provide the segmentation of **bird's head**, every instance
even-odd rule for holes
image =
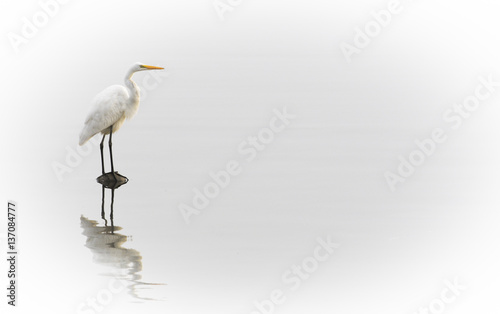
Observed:
[[[146,65],[139,62],[138,62],[134,64],[132,68],[133,68],[134,72],[149,70],[163,70],[164,68],[162,67]]]
[[[131,79],[132,75],[136,72],[148,70],[163,70],[164,68],[162,67],[146,65],[139,62],[133,64],[131,68],[128,71],[126,75],[126,80],[127,80]]]

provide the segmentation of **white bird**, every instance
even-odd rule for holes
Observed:
[[[154,66],[145,65],[140,63],[135,63],[128,71],[125,77],[125,86],[119,85],[113,85],[98,93],[92,102],[92,107],[85,121],[84,126],[80,134],[79,143],[80,146],[84,144],[95,135],[100,132],[103,136],[100,144],[102,173],[104,175],[103,143],[106,135],[109,134],[109,147],[112,173],[116,181],[116,176],[114,171],[112,151],[112,134],[120,129],[125,120],[133,117],[136,113],[138,109],[140,100],[140,91],[136,83],[130,79],[135,72],[147,70],[162,70],[165,68]]]

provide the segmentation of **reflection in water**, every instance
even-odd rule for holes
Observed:
[[[109,267],[113,270],[109,275],[119,279],[128,281],[130,284],[127,288],[130,295],[137,299],[146,300],[156,300],[149,298],[139,296],[139,290],[147,288],[147,286],[158,285],[140,281],[142,277],[139,273],[142,269],[142,257],[139,251],[133,249],[121,247],[127,240],[127,236],[115,232],[123,229],[118,226],[114,226],[114,219],[113,210],[115,189],[127,182],[116,184],[120,182],[111,183],[114,188],[109,188],[110,182],[103,179],[102,188],[102,194],[101,217],[104,222],[104,226],[99,226],[97,221],[88,219],[82,215],[80,219],[83,230],[82,234],[84,234],[87,238],[85,246],[89,248],[93,254],[93,260],[97,263]],[[110,226],[107,221],[105,213],[105,188],[111,189],[110,218]]]

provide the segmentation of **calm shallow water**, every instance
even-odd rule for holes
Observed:
[[[459,145],[451,141],[394,194],[388,189],[382,173],[397,166],[397,154],[404,154],[411,145],[400,138],[412,138],[417,130],[400,128],[395,137],[390,130],[376,125],[363,127],[340,124],[331,128],[302,117],[280,133],[250,163],[237,151],[240,143],[267,126],[274,107],[258,118],[232,120],[228,118],[198,125],[193,119],[169,118],[160,123],[163,111],[141,113],[114,136],[115,169],[129,178],[129,182],[114,191],[112,223],[110,218],[111,190],[105,189],[103,220],[102,186],[95,179],[101,173],[98,146],[70,173],[65,174],[63,182],[57,181],[51,168],[39,168],[52,183],[46,185],[27,180],[23,183],[32,196],[21,204],[30,218],[22,215],[22,260],[37,262],[21,264],[24,278],[37,278],[37,283],[23,286],[23,298],[68,313],[91,311],[105,313],[147,311],[169,311],[183,313],[221,312],[226,313],[250,313],[276,290],[282,291],[285,301],[275,307],[285,313],[303,313],[313,304],[319,308],[338,310],[349,308],[355,313],[366,311],[366,304],[355,301],[360,297],[376,309],[381,309],[389,302],[402,311],[412,311],[415,294],[434,299],[429,284],[440,289],[444,279],[458,276],[487,288],[496,273],[496,260],[490,253],[499,232],[494,218],[497,214],[488,189],[477,189],[478,182],[489,179],[490,174],[480,170],[468,152],[473,143]],[[191,204],[194,192],[213,180],[208,173],[223,170],[231,159],[240,162],[241,172],[187,224],[179,210],[179,203]],[[326,260],[317,264],[296,289],[282,277],[314,255],[319,239],[329,238],[341,246]],[[484,158],[480,169],[495,169],[494,158]],[[312,115],[303,107],[296,107],[294,112],[303,117]]]
[[[269,125],[274,109],[282,110],[285,104],[280,101],[264,103],[240,104],[244,109],[235,109],[236,98],[221,102],[200,96],[178,101],[176,91],[170,90],[164,94],[152,95],[142,104],[138,115],[113,136],[114,168],[131,180],[114,191],[112,230],[110,216],[111,190],[105,189],[104,220],[102,213],[102,186],[95,181],[101,171],[98,145],[90,146],[91,152],[59,182],[50,166],[54,160],[64,162],[69,148],[75,150],[78,128],[69,125],[64,132],[54,129],[38,135],[51,139],[39,147],[40,160],[23,162],[24,173],[37,174],[31,177],[13,176],[13,184],[24,187],[11,197],[22,199],[22,255],[23,261],[37,261],[21,265],[23,278],[37,278],[22,288],[25,300],[66,313],[90,311],[105,313],[163,312],[188,313],[250,313],[276,290],[282,291],[285,301],[275,307],[284,313],[306,313],[313,307],[352,313],[379,312],[389,304],[400,312],[410,312],[421,306],[414,296],[432,300],[436,289],[440,291],[444,279],[458,276],[471,284],[487,287],[498,272],[494,248],[499,233],[495,219],[497,213],[492,173],[499,173],[495,155],[478,140],[495,136],[477,124],[461,133],[449,133],[450,138],[393,194],[384,179],[384,172],[397,170],[399,154],[406,156],[415,148],[414,140],[424,138],[436,126],[447,127],[439,121],[425,125],[401,121],[378,113],[373,109],[368,95],[343,102],[331,93],[317,93],[309,100],[300,92],[296,94],[297,101],[286,108],[297,117],[249,162],[237,147]],[[201,189],[214,179],[209,175],[223,170],[231,160],[238,161],[241,171],[187,224],[178,208],[181,203],[192,205],[195,189]],[[329,238],[340,246],[327,260],[320,262],[301,278],[298,289],[286,279],[295,266],[310,263],[320,239]],[[105,147],[106,166],[109,171],[108,151]],[[262,99],[282,96],[271,94]],[[28,190],[29,198],[21,197]]]
[[[65,188],[80,202],[71,216],[75,243],[85,249],[80,255],[86,257],[78,264],[90,276],[78,284],[87,287],[96,298],[113,278],[125,280],[125,289],[113,295],[112,301],[104,307],[108,311],[156,310],[165,310],[193,312],[216,308],[225,313],[255,311],[255,302],[270,298],[271,291],[281,289],[287,301],[278,306],[282,311],[294,313],[304,310],[312,302],[335,308],[345,308],[357,292],[376,306],[384,306],[380,295],[370,293],[376,282],[383,282],[381,289],[389,289],[404,300],[430,280],[438,284],[448,269],[458,269],[460,274],[471,274],[478,265],[490,266],[478,257],[485,253],[472,242],[467,254],[457,247],[443,254],[441,248],[451,243],[470,243],[470,234],[462,234],[460,225],[452,226],[449,219],[467,220],[468,228],[486,224],[484,220],[467,212],[468,206],[448,197],[465,182],[452,179],[456,174],[431,176],[437,165],[430,164],[427,169],[428,179],[417,179],[408,183],[414,190],[396,196],[388,190],[382,175],[390,146],[379,145],[377,139],[386,137],[385,131],[360,133],[348,127],[330,128],[303,127],[299,125],[282,132],[253,162],[247,162],[237,151],[237,146],[247,136],[227,138],[227,134],[243,134],[246,130],[240,127],[208,128],[199,132],[177,128],[178,134],[186,130],[187,135],[168,136],[155,146],[140,142],[149,132],[165,134],[174,132],[170,129],[142,129],[140,134],[116,136],[115,168],[131,180],[115,191],[113,206],[113,233],[110,218],[111,190],[105,190],[105,221],[102,217],[102,188],[94,179],[99,173],[99,156],[97,150],[74,173]],[[191,204],[194,188],[200,189],[212,179],[207,173],[223,170],[228,160],[239,160],[242,171],[187,225],[178,209],[179,203]],[[318,237],[329,237],[341,247],[294,290],[282,278],[284,273],[313,254]],[[189,155],[190,144],[204,150],[203,154]],[[444,184],[449,190],[434,191],[433,184]],[[477,237],[498,232],[487,227]],[[391,286],[401,286],[401,292],[392,291]],[[331,294],[338,296],[334,302],[328,301]],[[249,136],[260,129],[254,127]],[[374,138],[366,143],[364,137]],[[479,255],[471,257],[470,250]],[[143,146],[137,149],[132,143]]]

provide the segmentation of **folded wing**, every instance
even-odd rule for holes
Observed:
[[[91,138],[98,133],[109,134],[109,127],[113,125],[113,132],[117,131],[121,126],[125,119],[125,114],[126,104],[129,97],[127,89],[125,87],[118,85],[114,85],[107,88],[97,95],[92,102],[92,106],[91,110],[87,116],[82,130],[80,134],[79,145],[83,145]]]

